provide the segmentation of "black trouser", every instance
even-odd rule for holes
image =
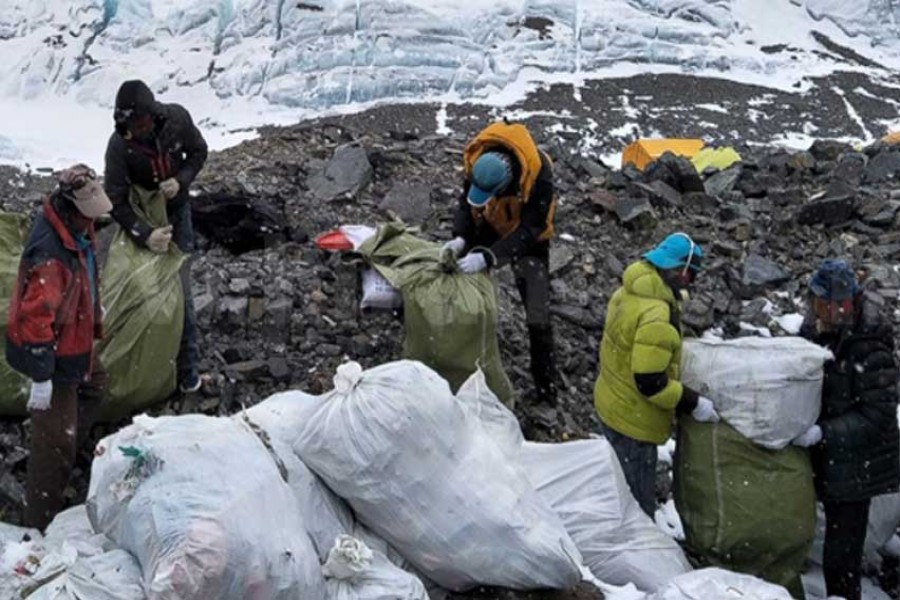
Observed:
[[[656,474],[658,458],[658,450],[655,444],[639,441],[617,432],[601,422],[604,436],[613,448],[621,466],[627,483],[634,497],[644,512],[653,519],[655,514],[657,506],[656,493]]]
[[[539,400],[555,405],[557,397],[557,387],[555,381],[555,356],[552,327],[550,321],[550,281],[548,259],[535,257],[524,257],[511,262],[516,284],[525,308],[529,337],[531,373],[537,390]]]
[[[867,530],[868,516],[871,500],[853,502],[844,502],[824,501],[826,525],[823,565],[827,592],[828,596],[839,596],[849,600],[861,600],[861,574],[864,545]]]

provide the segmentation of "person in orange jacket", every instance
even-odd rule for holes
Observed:
[[[458,266],[464,273],[476,273],[510,264],[525,308],[530,344],[531,370],[539,400],[552,404],[556,403],[555,356],[550,314],[549,247],[554,232],[553,223],[555,204],[552,165],[548,156],[539,149],[524,125],[503,121],[490,125],[479,133],[466,147],[463,157],[465,177],[463,193],[460,197],[453,225],[453,240],[444,245],[459,256]]]

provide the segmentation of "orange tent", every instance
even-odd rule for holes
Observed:
[[[900,130],[893,132],[889,133],[884,137],[882,139],[883,142],[890,145],[900,145]]]
[[[668,151],[675,154],[691,158],[703,148],[704,141],[696,139],[639,139],[626,147],[622,156],[622,166],[632,163],[639,169],[643,170],[649,163],[658,158]]]

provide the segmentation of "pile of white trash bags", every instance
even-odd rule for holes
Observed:
[[[13,562],[17,573],[30,561],[43,564],[20,577],[16,593],[26,584],[46,595],[29,596],[43,600],[118,599],[189,600],[204,598],[266,599],[423,600],[443,590],[461,591],[483,585],[517,589],[572,588],[584,579],[598,585],[610,600],[685,600],[704,597],[702,590],[739,590],[745,600],[790,598],[782,590],[746,576],[716,570],[691,571],[680,548],[646,517],[631,496],[612,448],[602,439],[555,444],[525,443],[515,417],[489,390],[478,372],[454,396],[445,380],[420,363],[402,360],[365,371],[355,362],[339,367],[333,391],[317,397],[294,391],[279,394],[230,419],[195,416],[142,418],[98,444],[87,505],[73,510],[78,530],[42,553],[22,540],[23,530],[0,538],[0,563]],[[57,560],[56,577],[34,577]],[[112,590],[105,595],[86,590],[85,584]],[[33,559],[22,558],[21,545],[28,544]],[[58,518],[44,539],[50,546]]]

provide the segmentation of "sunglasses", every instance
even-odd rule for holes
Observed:
[[[88,183],[97,179],[97,175],[95,171],[86,165],[79,165],[69,169],[61,174],[59,181],[59,187],[61,192],[66,195],[70,195],[74,192],[80,190],[85,187]]]

